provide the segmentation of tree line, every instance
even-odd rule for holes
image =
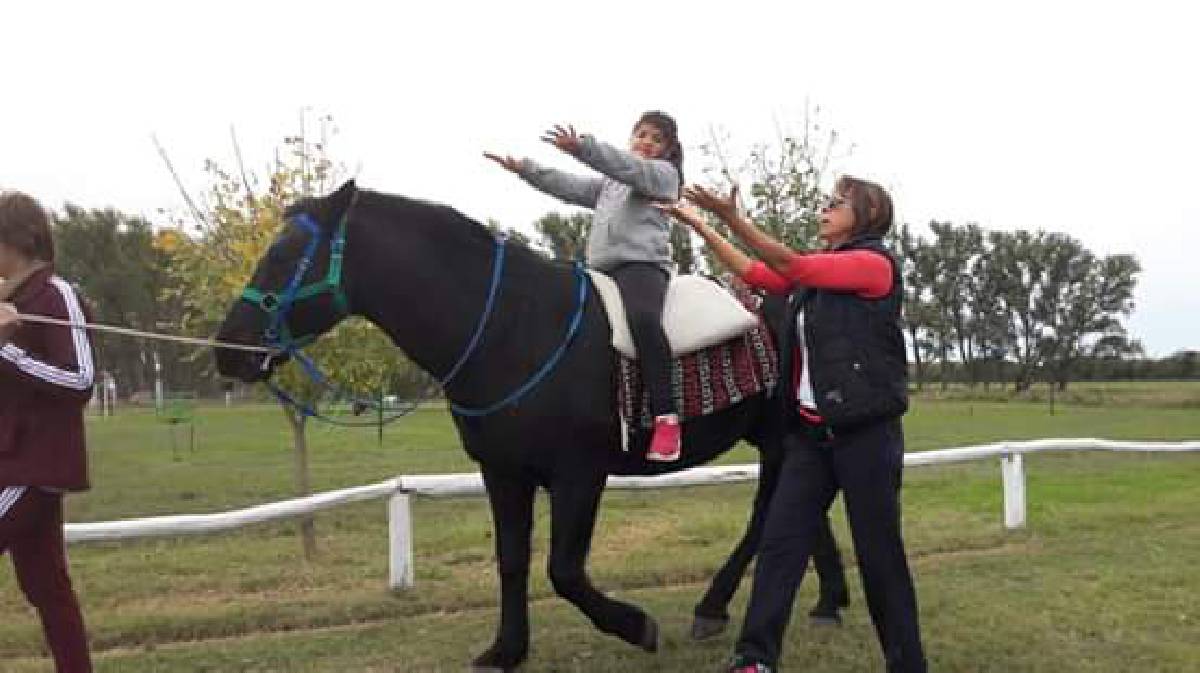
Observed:
[[[1040,380],[1064,389],[1071,380],[1117,378],[1192,378],[1200,376],[1196,351],[1183,351],[1159,360],[1147,359],[1141,344],[1124,326],[1134,307],[1133,296],[1141,266],[1130,254],[1098,255],[1068,234],[1040,230],[990,231],[979,225],[932,221],[923,232],[903,222],[890,233],[888,241],[901,266],[905,290],[904,322],[914,382],[920,387],[932,381],[946,387],[952,382],[979,385],[1006,384],[1021,392]],[[836,149],[837,135],[807,122],[801,132],[751,147],[735,165],[716,136],[700,148],[707,164],[704,173],[711,184],[742,185],[742,206],[757,225],[797,250],[819,248],[819,205],[827,195],[822,188]],[[590,214],[550,212],[533,222],[534,246],[550,257],[566,260],[581,257],[591,223]],[[684,226],[672,229],[673,255],[680,272],[722,273],[719,263],[705,250],[698,251]]]
[[[1199,375],[1195,351],[1183,351],[1158,360],[1146,358],[1141,345],[1126,329],[1140,265],[1131,254],[1098,255],[1070,235],[1040,230],[997,231],[977,225],[934,221],[921,228],[901,223],[888,237],[901,265],[905,286],[905,323],[914,383],[989,385],[1003,382],[1020,391],[1041,380],[1062,386],[1080,378],[1191,378]],[[323,144],[299,135],[288,138],[263,177],[240,164],[231,170],[209,162],[210,187],[172,227],[155,229],[147,219],[110,210],[89,210],[69,203],[53,217],[61,275],[77,283],[95,308],[97,321],[150,331],[205,334],[248,275],[253,262],[273,237],[288,200],[329,187],[337,168]],[[750,147],[737,162],[715,137],[700,147],[706,182],[720,185],[741,184],[742,208],[769,233],[799,250],[817,248],[818,214],[838,136],[806,122],[800,132]],[[210,358],[192,348],[97,334],[98,366],[114,374],[122,397],[152,388],[156,358],[167,388],[211,394],[218,389]],[[549,212],[532,223],[532,229],[487,225],[557,260],[582,258],[592,217],[585,212]],[[680,272],[722,273],[722,269],[681,225],[672,229],[673,255]],[[380,368],[373,362],[368,372],[387,372],[388,381],[368,381],[365,373],[354,377],[377,388],[416,388],[425,383],[402,366]],[[362,348],[365,327],[354,327],[346,339]],[[388,344],[370,341],[381,359]]]

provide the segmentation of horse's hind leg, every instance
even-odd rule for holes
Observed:
[[[581,475],[577,478],[555,480],[550,487],[552,527],[548,572],[555,591],[582,611],[597,628],[651,652],[657,650],[658,630],[657,623],[638,607],[608,598],[593,587],[586,573],[586,563],[594,528],[597,511],[606,477],[601,470],[593,474]]]
[[[472,670],[478,672],[514,670],[526,657],[529,643],[528,596],[528,577],[530,562],[530,544],[533,521],[533,506],[536,489],[534,482],[528,478],[501,473],[483,466],[483,475],[493,514],[496,537],[496,554],[501,587],[501,617],[494,643],[474,660]]]
[[[708,590],[695,608],[691,636],[697,640],[707,639],[723,632],[729,622],[728,605],[739,586],[749,563],[757,553],[761,539],[767,511],[776,487],[782,462],[781,455],[763,455],[760,459],[760,476],[750,520],[742,539],[713,579]],[[814,546],[813,560],[819,583],[819,600],[809,614],[815,622],[840,624],[839,608],[849,604],[844,569],[828,517],[826,515],[822,530]]]
[[[815,544],[812,559],[819,581],[819,597],[815,606],[810,610],[809,615],[814,623],[841,625],[839,609],[847,606],[849,601],[843,564],[827,514]]]
[[[760,455],[760,471],[758,484],[749,522],[742,538],[729,557],[713,578],[707,591],[694,610],[694,618],[691,635],[694,639],[701,640],[721,633],[729,622],[728,605],[738,588],[747,567],[757,552],[762,536],[767,508],[777,484],[781,465],[781,454],[774,454],[769,459],[765,453]]]

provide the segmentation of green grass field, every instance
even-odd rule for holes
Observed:
[[[999,468],[995,461],[911,469],[905,474],[905,524],[932,671],[1200,671],[1200,456],[1088,454],[1028,456],[1029,529],[1015,534],[1002,530]],[[320,557],[306,564],[292,523],[269,524],[212,536],[71,546],[71,562],[101,671],[459,671],[491,639],[496,599],[490,517],[483,499],[417,500],[414,509],[417,589],[394,594],[386,591],[387,535],[383,500],[325,512],[317,517]],[[662,652],[648,656],[599,633],[576,610],[555,597],[543,572],[547,530],[545,507],[540,507],[532,584],[533,647],[526,671],[717,671],[732,646],[732,633],[699,646],[685,638],[692,605],[742,530],[753,488],[749,484],[653,492],[612,492],[605,497],[590,567],[597,585],[645,605],[664,627]],[[68,499],[70,521],[95,521],[151,515],[217,511],[291,497],[290,435],[277,408],[200,409],[196,451],[173,459],[167,428],[146,411],[90,421],[94,491]],[[1045,403],[948,400],[922,396],[906,420],[909,450],[925,450],[1007,439],[1050,437],[1200,439],[1200,415],[1185,402],[1200,394],[1200,384],[1154,384],[1149,388],[1101,384],[1101,404],[1057,405],[1053,416]],[[372,431],[312,427],[313,478],[317,491],[369,483],[404,473],[472,471],[443,411],[423,411],[388,428],[381,448]],[[844,629],[815,629],[798,617],[789,634],[786,671],[859,671],[880,669],[874,635],[856,581]],[[48,671],[37,621],[20,596],[10,570],[0,570],[0,671]],[[752,462],[754,453],[743,447],[726,456],[725,462]],[[839,504],[835,519],[844,551],[851,551]],[[804,611],[816,596],[806,580],[798,605]],[[733,610],[739,616],[748,580]]]

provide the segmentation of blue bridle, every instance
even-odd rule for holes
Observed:
[[[321,281],[302,286],[303,278],[311,267],[322,238],[320,228],[310,214],[301,213],[288,219],[311,236],[284,291],[277,294],[262,291],[248,285],[240,297],[268,313],[269,321],[263,336],[264,344],[296,360],[312,381],[327,389],[343,393],[301,349],[316,340],[317,334],[293,336],[287,324],[287,317],[296,303],[328,293],[332,295],[338,321],[349,314],[349,303],[341,283],[341,275],[349,214],[354,204],[353,200],[330,239],[330,258],[328,272]],[[502,399],[484,407],[472,408],[450,402],[451,411],[463,417],[483,417],[515,404],[551,374],[578,332],[586,306],[589,279],[582,263],[575,261],[573,270],[576,281],[576,307],[562,342],[535,373]],[[471,338],[455,363],[446,374],[436,381],[444,389],[459,373],[478,347],[494,309],[502,282],[506,256],[507,236],[496,235],[491,278],[485,304]],[[351,423],[328,417],[268,380],[266,384],[280,402],[297,410],[301,415],[340,425],[373,425],[377,423]],[[356,409],[378,408],[379,402],[349,394]],[[390,422],[415,410],[421,400],[430,396],[428,391],[409,407],[386,421]],[[268,367],[272,356],[268,356],[262,367]]]
[[[292,354],[316,340],[317,334],[293,336],[287,324],[287,317],[297,302],[314,298],[327,293],[332,295],[337,321],[349,314],[349,306],[341,281],[349,208],[330,239],[330,258],[326,275],[321,281],[302,286],[304,277],[313,263],[317,249],[321,241],[321,230],[311,215],[303,212],[288,219],[309,234],[309,240],[292,276],[282,292],[278,294],[263,291],[249,285],[242,292],[241,299],[256,306],[268,314],[269,322],[263,336],[264,344],[280,352]]]

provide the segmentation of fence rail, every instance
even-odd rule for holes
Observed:
[[[376,483],[219,513],[165,516],[104,522],[66,524],[65,531],[67,542],[115,541],[141,538],[212,533],[231,530],[253,524],[297,517],[355,502],[389,497],[389,586],[394,589],[411,587],[413,583],[413,565],[411,496],[442,497],[480,496],[485,493],[482,478],[478,473],[406,475]],[[1052,451],[1186,452],[1200,451],[1200,441],[1166,442],[1122,441],[1084,438],[1068,438],[1002,442],[905,454],[905,467],[948,464],[1000,457],[1004,500],[1004,525],[1010,529],[1024,528],[1026,521],[1024,455]],[[609,477],[608,488],[636,490],[736,483],[757,480],[758,464],[702,467],[656,477]]]

